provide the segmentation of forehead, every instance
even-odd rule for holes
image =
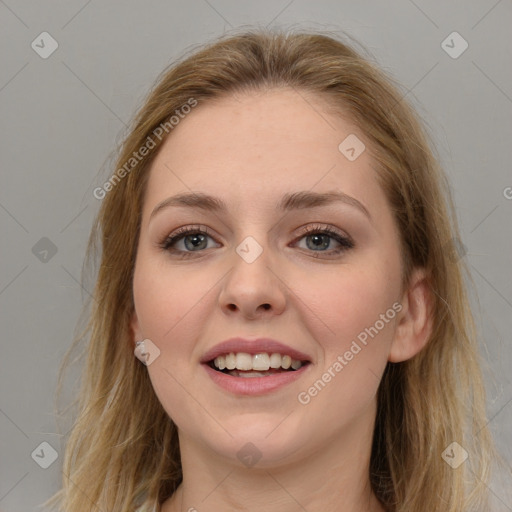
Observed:
[[[356,197],[362,202],[377,208],[384,205],[382,192],[376,181],[373,160],[369,154],[367,141],[359,128],[347,118],[327,113],[326,100],[288,88],[261,92],[252,92],[228,96],[196,106],[172,131],[160,150],[151,167],[146,198],[146,210],[171,194],[184,192],[199,191],[222,197],[226,202],[237,207],[254,205],[265,206],[275,205],[284,193],[299,190],[312,190],[318,192],[338,190]],[[365,143],[366,149],[352,162],[343,152],[345,140],[361,142],[358,153]]]

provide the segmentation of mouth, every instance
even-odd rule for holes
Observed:
[[[308,373],[314,362],[310,355],[284,343],[268,338],[242,338],[238,337],[229,339],[214,346],[204,354],[200,361],[210,379],[218,386],[231,395],[244,396],[260,396],[275,392],[283,387],[290,385]]]
[[[244,352],[230,352],[216,357],[206,363],[211,369],[229,376],[239,378],[251,378],[268,377],[286,373],[295,372],[310,364],[310,361],[306,360],[293,359],[290,355],[278,353],[261,353],[251,354]]]

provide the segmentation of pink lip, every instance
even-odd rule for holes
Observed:
[[[208,363],[220,355],[224,355],[233,352],[233,353],[244,352],[252,355],[260,353],[278,353],[282,355],[288,355],[293,359],[301,361],[307,361],[311,362],[311,357],[306,354],[277,341],[269,338],[258,338],[252,340],[238,337],[232,338],[218,344],[204,354],[200,361],[202,363]]]
[[[309,364],[303,366],[297,370],[280,373],[264,377],[235,377],[218,371],[211,368],[207,363],[201,364],[208,374],[215,383],[229,392],[241,395],[262,395],[276,390],[298,379],[308,370],[311,365]]]

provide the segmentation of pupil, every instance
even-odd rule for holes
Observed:
[[[311,239],[317,241],[312,245],[316,248],[320,248],[319,247],[325,248],[329,245],[329,241],[327,236],[319,234],[315,234],[317,235],[311,235],[310,237]],[[322,245],[321,241],[323,237],[324,242]],[[320,241],[320,244],[315,243]]]
[[[205,240],[206,236],[201,234],[197,234],[195,235],[189,235],[189,236],[185,238],[185,246],[189,249],[191,248],[187,242],[192,239],[192,248],[198,248],[202,242],[203,244]]]

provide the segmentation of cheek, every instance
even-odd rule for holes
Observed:
[[[200,395],[190,378],[191,368],[196,340],[201,337],[201,318],[206,318],[204,308],[208,298],[207,293],[219,279],[205,279],[205,275],[199,276],[197,272],[182,272],[169,268],[148,258],[136,266],[133,283],[135,306],[142,336],[151,340],[160,349],[160,355],[147,367],[154,391],[166,412],[178,426],[183,428],[194,414],[199,417],[204,413],[191,397]]]
[[[302,317],[309,322],[308,328],[318,336],[317,341],[326,353],[337,352],[344,349],[347,344],[366,328],[373,326],[392,306],[399,295],[398,268],[381,264],[369,265],[366,261],[361,264],[342,266],[335,272],[326,273],[323,277],[318,275],[308,277],[304,275],[294,280],[301,285],[294,288],[294,293],[302,300],[298,302],[307,305],[302,311]],[[384,328],[379,322],[378,326],[382,331],[382,338],[389,337],[391,322],[387,321]],[[388,316],[395,317],[393,309]]]
[[[207,299],[208,290],[212,291],[218,279],[196,272],[166,268],[165,264],[141,260],[141,264],[136,267],[133,286],[135,306],[140,325],[144,336],[151,339],[165,347],[175,339],[183,339],[177,336],[185,331],[189,333],[184,340],[193,334],[190,330],[191,326],[195,325],[192,320],[202,309],[202,301]]]
[[[399,265],[375,261],[372,266],[366,261],[359,266],[340,268],[339,272],[333,273],[319,286],[317,279],[310,279],[300,293],[301,298],[310,307],[309,314],[304,313],[303,318],[309,319],[307,327],[314,336],[321,347],[321,358],[318,365],[299,398],[299,402],[323,415],[328,415],[336,425],[342,423],[350,417],[357,417],[373,400],[386,364],[394,333],[396,318],[400,305],[396,300],[399,295]]]

